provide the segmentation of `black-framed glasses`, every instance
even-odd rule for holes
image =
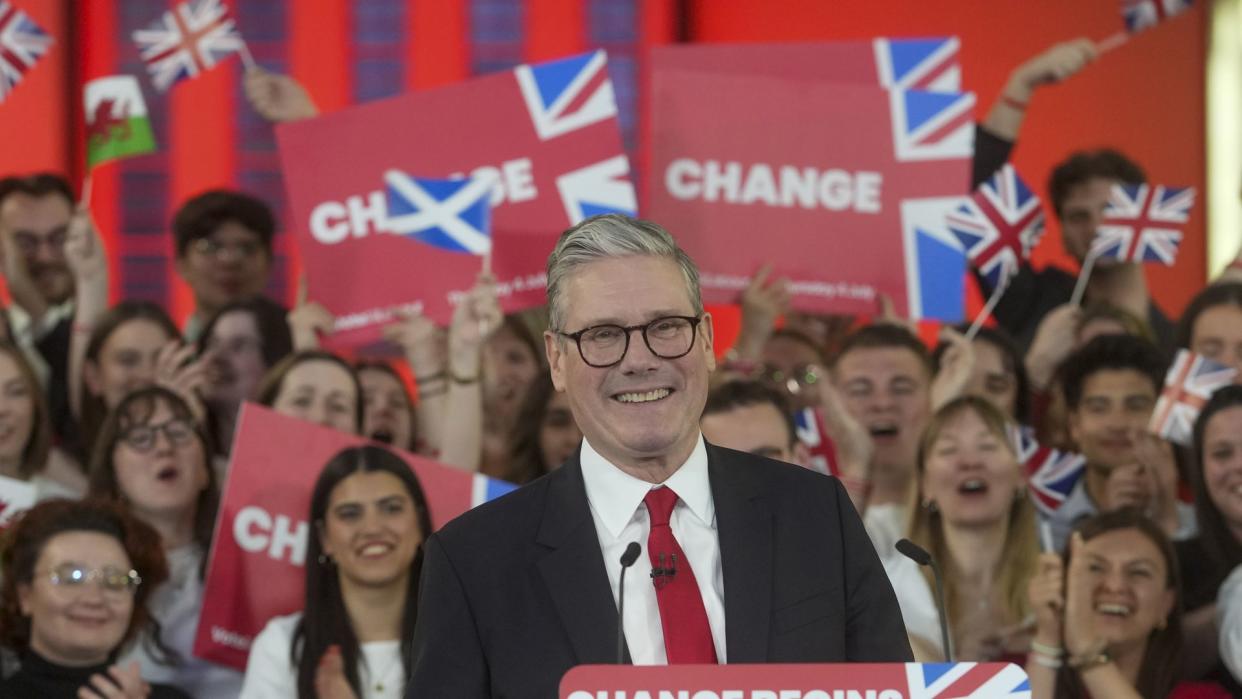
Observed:
[[[204,237],[195,240],[191,245],[194,251],[203,256],[215,260],[220,260],[227,254],[232,254],[236,259],[248,260],[256,257],[264,250],[259,242],[245,240],[233,242],[222,242],[209,237]]]
[[[109,565],[99,569],[89,569],[79,564],[69,562],[58,565],[45,574],[53,586],[70,590],[79,590],[91,581],[98,581],[104,590],[111,593],[134,593],[143,580],[134,569],[126,570]]]
[[[604,368],[614,366],[623,360],[628,350],[631,334],[635,331],[641,331],[646,346],[655,356],[665,359],[677,359],[689,353],[693,346],[702,317],[688,316],[664,316],[640,325],[624,326],[612,324],[603,324],[589,327],[573,333],[556,332],[557,334],[574,340],[583,361],[591,367]]]
[[[163,432],[164,436],[173,447],[180,447],[189,443],[195,436],[194,426],[188,420],[181,418],[176,418],[157,425],[140,425],[133,427],[126,431],[122,438],[127,445],[136,451],[142,453],[149,452],[155,447],[159,432]]]

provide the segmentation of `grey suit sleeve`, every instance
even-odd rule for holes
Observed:
[[[412,672],[405,699],[423,699],[429,697],[451,697],[465,699],[486,699],[491,696],[488,679],[489,671],[472,610],[457,573],[437,535],[431,535],[426,542],[418,603],[418,614],[413,645]]]
[[[840,482],[832,478],[844,549],[844,566],[847,590],[847,626],[846,631],[847,657],[850,662],[913,662],[913,657],[900,609],[892,586],[859,516]]]

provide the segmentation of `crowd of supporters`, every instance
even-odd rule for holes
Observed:
[[[492,279],[481,275],[445,330],[414,313],[383,330],[401,360],[333,354],[318,345],[334,318],[312,299],[299,298],[291,310],[261,295],[272,267],[275,218],[267,204],[241,191],[209,190],[183,203],[171,221],[176,269],[192,290],[196,310],[180,328],[160,305],[128,299],[109,306],[106,250],[67,182],[57,175],[9,173],[0,180],[0,255],[11,300],[0,322],[0,475],[33,483],[41,502],[5,530],[0,551],[0,696],[401,698],[408,677],[423,540],[432,531],[426,499],[411,469],[384,445],[423,454],[455,467],[522,484],[558,468],[582,441],[570,405],[548,377],[542,339],[543,312],[503,316]],[[939,347],[926,347],[908,323],[882,308],[871,318],[822,317],[792,311],[787,283],[762,268],[741,297],[741,336],[723,355],[700,425],[714,444],[811,467],[794,412],[817,410],[834,450],[834,465],[885,564],[918,660],[1012,661],[1027,667],[1033,697],[1238,697],[1242,675],[1242,385],[1223,388],[1202,408],[1191,449],[1164,442],[1147,430],[1172,352],[1182,347],[1242,370],[1242,283],[1226,275],[1203,288],[1174,325],[1149,295],[1141,264],[1097,265],[1081,305],[1069,303],[1076,271],[1023,265],[995,312],[995,323],[969,340],[962,328],[944,328]],[[245,674],[195,658],[191,650],[202,602],[205,564],[240,407],[246,401],[373,441],[315,466],[305,578],[306,610],[272,620],[255,640]],[[1082,262],[1112,183],[1144,181],[1143,170],[1119,152],[1068,153],[1046,190],[1068,253]],[[1032,94],[1043,84],[1069,78],[1095,58],[1090,41],[1058,44],[1019,67],[977,131],[975,184],[1008,160]],[[1026,427],[1044,445],[1083,455],[1086,471],[1062,503],[1038,508],[1013,434]],[[287,77],[253,70],[245,80],[251,106],[273,122],[315,115],[301,87]],[[927,549],[943,567],[950,647],[941,640],[932,575],[893,548],[904,537]]]

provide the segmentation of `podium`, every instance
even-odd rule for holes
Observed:
[[[1029,680],[1024,670],[1012,663],[957,663],[680,665],[674,666],[584,665],[572,669],[561,679],[559,699],[1031,699]]]

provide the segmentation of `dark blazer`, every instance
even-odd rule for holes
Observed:
[[[561,676],[574,665],[616,662],[617,612],[585,490],[577,454],[561,468],[519,490],[462,515],[426,541],[408,698],[556,697]],[[883,567],[842,485],[835,479],[798,467],[708,444],[707,451],[723,572],[728,663],[886,661],[913,660],[898,604]],[[651,583],[633,578],[628,585]]]

